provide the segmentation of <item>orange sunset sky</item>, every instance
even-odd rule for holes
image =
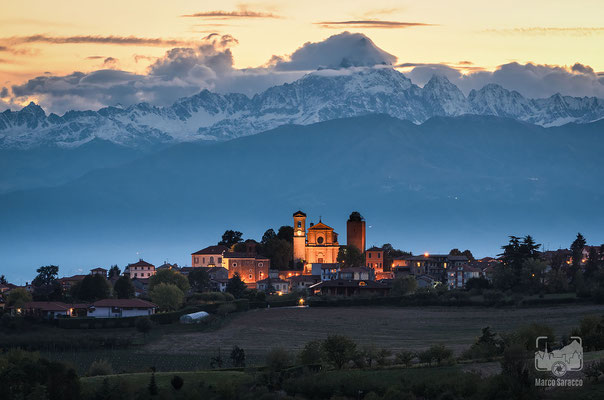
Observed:
[[[0,19],[0,86],[4,102],[19,106],[37,98],[34,93],[18,97],[11,93],[11,87],[39,76],[64,76],[76,71],[87,72],[103,69],[117,69],[143,75],[147,73],[149,65],[173,48],[194,46],[208,34],[231,35],[235,40],[228,45],[233,56],[233,67],[238,69],[266,65],[273,55],[287,56],[306,42],[319,42],[332,35],[346,31],[364,33],[380,48],[397,57],[399,64],[410,63],[446,64],[464,73],[495,69],[500,65],[512,62],[554,65],[568,68],[577,62],[590,67],[597,73],[604,70],[604,2],[597,0],[560,1],[556,0],[511,0],[498,2],[473,0],[392,1],[386,0],[360,1],[308,0],[303,2],[279,1],[244,3],[233,1],[138,0],[74,1],[70,0],[44,1],[21,0],[3,3]],[[405,73],[412,67],[400,68]]]

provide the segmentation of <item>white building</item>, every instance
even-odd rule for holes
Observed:
[[[127,317],[146,316],[154,314],[157,307],[157,305],[141,299],[104,299],[93,303],[88,310],[87,316],[97,318],[116,318]]]
[[[137,263],[130,264],[126,267],[124,271],[124,275],[129,275],[130,279],[139,278],[149,278],[155,274],[155,266],[141,259]]]
[[[449,288],[464,288],[468,280],[472,278],[479,278],[481,274],[481,269],[477,268],[466,265],[455,267],[449,270],[447,274]]]

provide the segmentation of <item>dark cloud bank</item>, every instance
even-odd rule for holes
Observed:
[[[109,105],[148,102],[155,105],[167,105],[182,97],[191,95],[205,89],[221,92],[237,92],[252,95],[273,86],[297,79],[310,71],[321,69],[332,69],[337,70],[350,67],[370,67],[378,65],[396,65],[397,58],[381,49],[363,34],[344,32],[315,43],[307,42],[288,56],[274,56],[261,68],[235,69],[231,49],[238,42],[233,36],[212,34],[204,38],[195,46],[174,47],[150,65],[146,74],[137,74],[117,69],[117,60],[107,56],[102,69],[87,73],[77,72],[64,76],[45,75],[34,78],[23,84],[12,86],[11,94],[4,90],[0,103],[7,107],[19,99],[35,96],[46,110],[59,113],[72,109],[95,109]],[[466,94],[472,89],[478,89],[488,83],[496,83],[529,97],[537,98],[550,96],[556,93],[575,96],[594,96],[604,98],[604,78],[588,66],[577,63],[571,67],[510,63],[498,67],[495,71],[485,71],[464,67],[465,71],[473,71],[465,75],[453,66],[441,64],[404,64],[415,67],[407,74],[415,84],[423,85],[435,74],[445,75]]]

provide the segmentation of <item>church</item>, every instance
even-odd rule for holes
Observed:
[[[306,267],[310,264],[329,264],[336,263],[340,246],[338,242],[338,235],[333,228],[323,223],[321,218],[317,224],[311,224],[306,230],[306,215],[303,211],[298,211],[293,214],[294,224],[293,251],[293,259],[295,263],[302,262]],[[355,213],[351,214],[351,219],[347,222],[348,245],[355,245],[361,252],[365,252],[365,223],[359,213]],[[354,216],[358,215],[358,219]]]
[[[338,234],[330,227],[325,224],[320,220],[317,224],[310,224],[307,232],[306,227],[306,215],[303,211],[298,211],[293,214],[294,222],[293,253],[294,262],[303,262],[304,264],[323,263],[336,263],[340,246],[338,242]]]

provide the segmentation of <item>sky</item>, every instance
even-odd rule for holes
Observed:
[[[62,113],[69,109],[96,109],[109,105],[127,105],[142,101],[163,106],[205,88],[220,92],[242,92],[250,96],[273,85],[291,81],[316,68],[389,64],[408,74],[415,83],[422,85],[436,72],[445,75],[466,93],[487,83],[499,83],[530,97],[546,97],[558,92],[575,96],[604,96],[604,23],[604,3],[600,0],[557,1],[547,0],[492,2],[474,0],[390,1],[274,1],[243,3],[235,1],[137,0],[100,2],[63,0],[54,2],[24,0],[4,3],[0,20],[0,109],[18,109],[33,100],[50,112]],[[366,37],[370,44],[358,45]]]

